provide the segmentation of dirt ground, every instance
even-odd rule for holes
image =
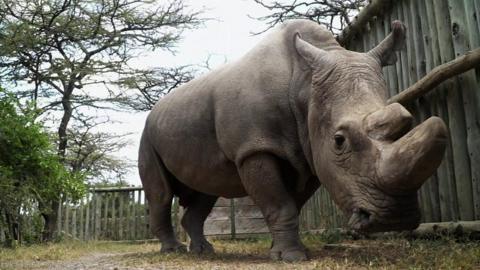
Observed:
[[[269,258],[268,251],[270,243],[269,239],[227,240],[214,240],[213,244],[217,254],[205,256],[195,256],[188,254],[159,254],[159,243],[116,243],[108,242],[64,243],[23,247],[12,250],[0,249],[0,269],[103,269],[114,270],[133,269],[137,270],[144,269],[480,269],[480,241],[462,241],[446,238],[434,240],[417,240],[395,239],[368,240],[334,239],[317,236],[308,236],[303,239],[310,251],[310,261],[295,263],[272,262]]]

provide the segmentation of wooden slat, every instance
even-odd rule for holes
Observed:
[[[72,208],[72,227],[71,234],[73,238],[76,238],[77,236],[77,215],[78,209],[79,208],[76,207]]]
[[[466,131],[465,118],[462,101],[461,91],[456,90],[452,91],[447,91],[447,104],[449,119],[449,128],[453,146],[452,149],[453,153],[455,180],[455,187],[457,191],[458,209],[459,215],[461,220],[471,220],[473,217],[473,209],[472,204],[473,200],[471,192],[470,169],[468,158],[468,152],[466,140]],[[439,42],[440,54],[443,63],[454,59],[454,53],[452,44],[451,27],[451,18],[450,18],[448,1],[442,1],[436,1],[434,6],[437,17],[437,27],[440,43]],[[451,79],[444,83],[448,89],[458,89],[459,85],[457,81]]]
[[[124,201],[125,199],[124,192],[120,192],[119,195],[119,214],[118,231],[119,239],[123,240],[124,232],[124,226],[125,222],[124,217]]]
[[[230,216],[231,232],[230,230],[231,238],[234,239],[236,238],[237,227],[236,229],[236,212],[235,203],[235,199],[230,199]]]
[[[147,239],[152,238],[151,233],[150,235],[149,217],[148,202],[146,198],[146,194],[144,192],[144,217],[145,225],[144,230],[145,228],[145,238]]]
[[[79,239],[84,240],[85,240],[84,235],[84,228],[85,228],[84,224],[85,220],[84,216],[85,212],[84,198],[82,198],[81,200],[80,198],[79,213],[79,220],[78,227]]]
[[[460,76],[463,92],[463,96],[467,130],[467,140],[468,152],[470,160],[471,170],[471,178],[474,219],[480,220],[480,126],[479,122],[480,116],[480,66],[476,69],[465,73]],[[463,54],[465,51],[475,49],[480,47],[480,30],[476,24],[479,19],[480,14],[474,14],[475,7],[474,0],[464,0],[459,2],[456,7],[459,9],[463,7],[463,10],[451,10],[452,16],[457,16],[462,13],[466,15],[461,18],[457,18],[460,31],[459,35],[454,35],[455,38],[454,47],[456,54]]]
[[[62,206],[63,204],[61,198],[60,200],[57,211],[57,234],[61,232],[62,230],[62,220],[63,222],[62,216],[63,212],[62,210]]]
[[[131,236],[131,230],[132,230],[130,222],[131,213],[130,192],[128,191],[124,193],[125,199],[125,206],[124,206],[126,211],[125,216],[125,239],[129,239],[128,240],[132,239]]]
[[[91,236],[90,228],[91,229],[90,223],[92,219],[91,218],[90,208],[91,202],[90,197],[91,193],[87,193],[86,201],[86,205],[85,216],[86,217],[85,224],[85,234],[84,239],[86,240],[90,240]]]
[[[135,239],[140,239],[142,234],[141,235],[141,231],[140,231],[142,227],[141,226],[142,219],[141,218],[143,211],[140,211],[141,201],[141,191],[143,190],[138,190],[136,191],[137,195],[137,207],[135,208],[138,208],[135,214]]]
[[[117,210],[116,207],[118,200],[118,192],[113,192],[111,198],[111,215],[112,219],[111,228],[111,239],[115,240],[119,240],[118,237],[118,220],[116,210]]]
[[[103,223],[101,228],[101,232],[100,234],[102,238],[107,238],[108,236],[108,216],[109,204],[110,198],[109,193],[101,193],[103,194],[99,195],[103,197],[103,220],[102,219]]]
[[[436,25],[436,20],[435,11],[433,7],[433,0],[427,0],[425,1],[419,1],[420,8],[425,17],[422,21],[422,28],[425,28],[424,32],[428,34],[428,39],[424,42],[426,50],[427,64],[426,62],[427,71],[431,71],[435,67],[441,64],[439,45],[438,33]],[[450,161],[451,159],[451,151],[447,151],[446,156],[437,171],[438,181],[439,197],[441,220],[443,221],[452,220],[454,205],[455,198],[450,188],[452,179],[450,179],[453,165]],[[435,114],[439,116],[448,124],[448,115],[445,110],[446,106],[444,98],[441,90],[430,92],[428,96],[432,101],[432,111],[435,111]],[[441,85],[438,89],[444,89]]]
[[[65,215],[64,216],[64,223],[63,230],[65,234],[68,234],[69,232],[69,224],[70,206],[68,200],[65,200],[64,211]]]
[[[97,240],[99,239],[101,230],[101,209],[102,205],[101,196],[97,193],[93,192],[94,198],[94,207],[93,212],[95,217],[94,220],[94,239]]]

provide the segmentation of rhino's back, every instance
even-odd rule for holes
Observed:
[[[256,152],[269,152],[294,163],[303,162],[298,160],[302,153],[298,140],[295,120],[290,109],[288,91],[290,85],[293,65],[292,50],[288,43],[294,34],[284,28],[272,34],[239,60],[191,81],[175,90],[157,103],[149,116],[146,129],[156,150],[171,173],[179,180],[192,188],[206,193],[223,196],[244,196],[245,192],[240,182],[236,167],[248,156]],[[312,23],[307,23],[307,27],[312,27]],[[300,26],[289,25],[294,29]]]

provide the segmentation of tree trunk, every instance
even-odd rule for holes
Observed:
[[[15,247],[17,244],[19,240],[20,236],[19,225],[17,221],[15,219],[12,214],[8,213],[8,210],[5,214],[7,229],[7,231],[5,235],[6,237],[6,246],[9,247]]]
[[[44,220],[44,228],[42,234],[42,241],[49,241],[53,240],[55,235],[57,224],[57,210],[59,205],[59,201],[53,201],[49,203],[48,202],[49,207],[44,209],[41,214]]]
[[[59,144],[58,145],[58,155],[62,161],[65,159],[66,154],[66,150],[68,142],[67,133],[68,124],[72,116],[73,111],[71,101],[71,94],[73,91],[73,83],[70,83],[65,90],[62,100],[62,104],[64,111],[64,113],[59,126],[58,131]],[[47,207],[45,207],[41,214],[45,221],[42,236],[42,241],[51,241],[55,235],[57,220],[57,210],[59,205],[59,201],[51,201],[46,204]]]
[[[58,150],[58,154],[62,160],[65,158],[67,145],[68,141],[67,134],[67,130],[68,124],[72,116],[72,106],[70,98],[70,94],[65,94],[62,100],[62,103],[64,111],[63,117],[62,117],[58,131],[59,141]]]

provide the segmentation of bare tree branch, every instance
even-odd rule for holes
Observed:
[[[306,19],[314,21],[325,26],[335,34],[339,34],[351,22],[351,18],[358,13],[361,7],[365,6],[369,2],[366,0],[322,0],[298,1],[297,0],[288,3],[284,1],[275,1],[253,0],[256,3],[271,11],[271,14],[257,18],[258,20],[263,21],[267,24],[267,28],[254,34],[260,34],[272,28],[278,24],[290,19]]]

